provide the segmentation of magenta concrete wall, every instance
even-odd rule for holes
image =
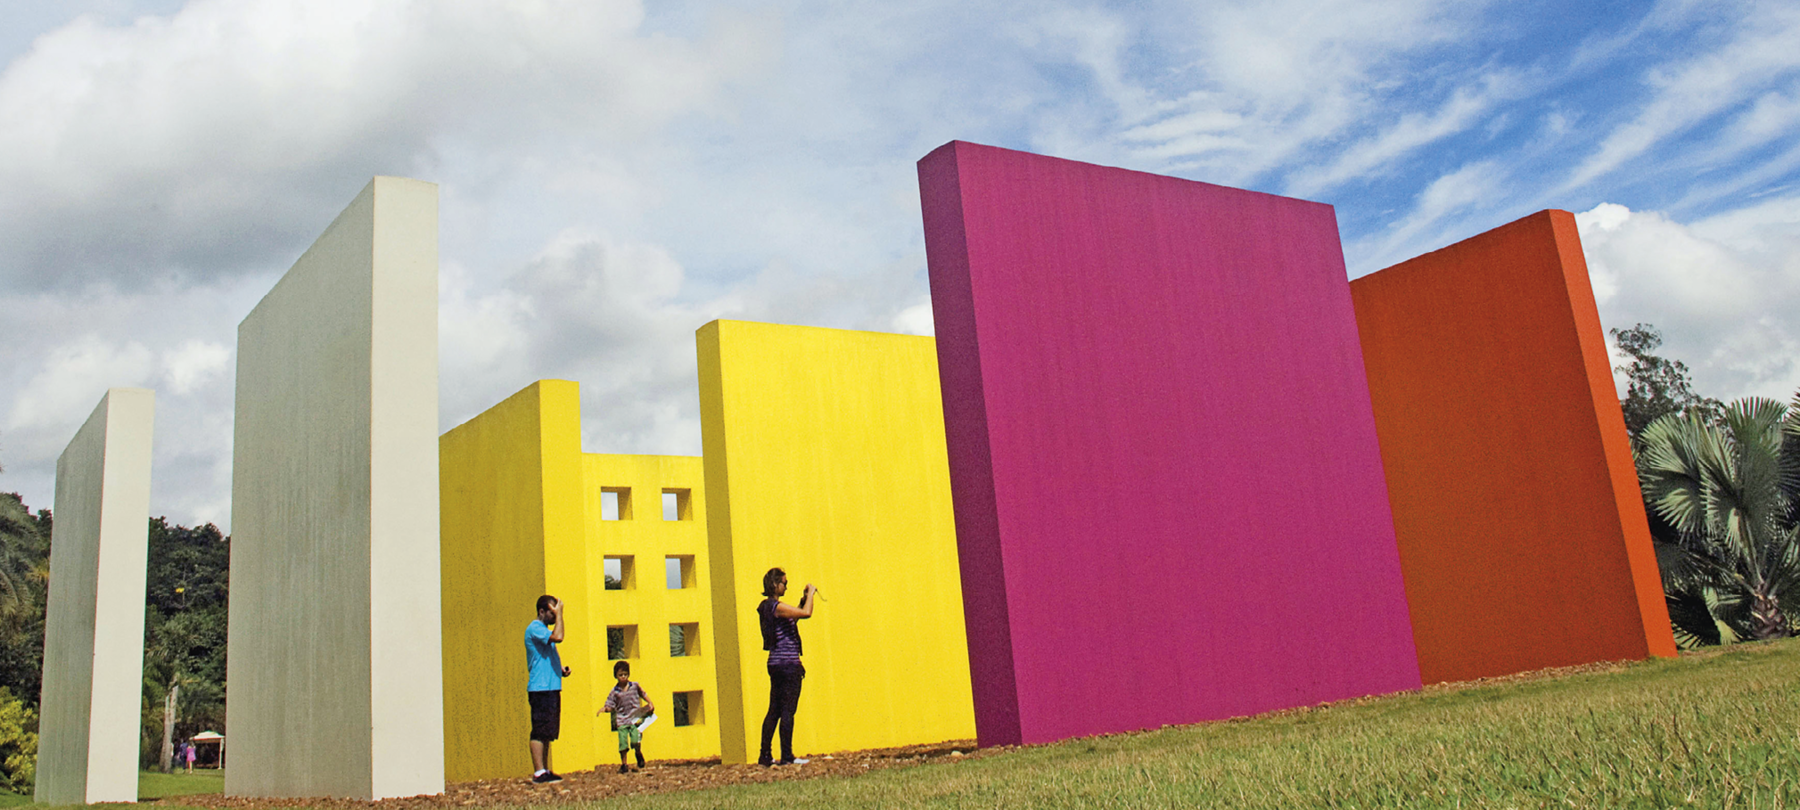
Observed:
[[[1420,686],[1420,681],[1366,381],[1333,209],[1322,204],[953,141],[920,160],[919,169],[980,744],[1026,743],[1241,715]]]

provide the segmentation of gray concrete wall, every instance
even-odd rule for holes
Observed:
[[[239,326],[234,460],[226,794],[249,796],[330,796],[369,799],[440,793],[444,787],[439,570],[437,424],[437,187],[417,180],[377,176],[335,220]]]
[[[109,390],[58,460],[47,612],[35,801],[57,805],[136,801],[137,785],[154,392],[145,389],[117,388]]]

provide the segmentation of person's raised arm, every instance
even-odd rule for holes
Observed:
[[[798,607],[791,606],[777,602],[775,609],[775,615],[779,618],[797,619],[812,617],[814,608],[814,596],[817,588],[810,583],[805,586],[804,592]]]
[[[551,608],[555,616],[554,628],[549,640],[554,643],[561,643],[565,637],[564,603],[560,600],[556,600],[552,603]]]

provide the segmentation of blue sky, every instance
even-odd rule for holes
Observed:
[[[1789,2],[1456,2],[1028,3],[580,2],[13,1],[0,6],[0,327],[0,485],[49,506],[55,458],[108,385],[153,386],[159,398],[153,511],[185,523],[228,520],[235,324],[374,173],[412,176],[441,184],[441,413],[447,429],[540,377],[580,381],[590,452],[699,453],[692,330],[716,317],[925,333],[931,330],[914,161],[945,141],[963,139],[1333,203],[1354,277],[1552,206],[1577,212],[1605,325],[1658,324],[1706,394],[1793,397],[1800,376],[1800,4]]]

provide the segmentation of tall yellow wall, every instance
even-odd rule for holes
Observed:
[[[931,338],[716,320],[698,330],[701,406],[720,702],[722,755],[729,764],[755,758],[769,685],[756,613],[764,571],[778,565],[789,573],[791,603],[807,581],[820,585],[824,599],[814,617],[800,622],[807,673],[797,715],[794,746],[803,754],[973,738],[975,731],[935,348]]]
[[[564,684],[562,737],[552,746],[553,767],[568,771],[593,768],[611,748],[610,741],[598,746],[590,719],[596,709],[591,686],[604,670],[605,637],[589,592],[578,389],[572,381],[539,381],[440,437],[441,568],[446,780],[456,781],[524,775],[530,773],[524,632],[535,616],[534,600],[543,593],[555,594],[567,603],[568,636],[559,648],[563,662],[574,671]]]
[[[588,591],[606,625],[633,625],[637,631],[636,655],[629,658],[633,680],[640,682],[657,708],[659,720],[644,736],[643,750],[650,759],[689,759],[719,756],[716,679],[711,659],[713,639],[702,464],[698,457],[587,454],[582,458],[588,544]],[[596,664],[604,672],[590,681],[594,706],[599,707],[614,684],[600,623],[594,623]],[[630,556],[634,571],[626,589],[605,591],[603,558],[607,556]],[[602,493],[605,488],[628,488],[632,507],[628,518],[602,521]],[[692,656],[672,656],[668,628],[671,623],[696,624],[698,629]],[[693,556],[690,587],[670,590],[664,573],[669,556]],[[674,692],[699,692],[700,698],[692,726],[676,727],[672,699]],[[688,490],[687,508],[679,520],[664,521],[663,490]],[[596,735],[611,734],[608,717],[597,719]],[[601,749],[616,752],[616,740],[608,736]]]

